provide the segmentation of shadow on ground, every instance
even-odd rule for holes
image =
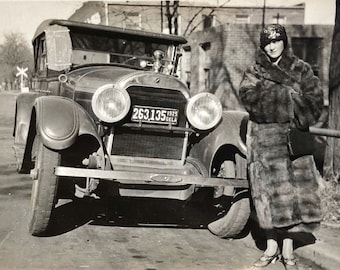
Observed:
[[[28,175],[24,175],[22,174],[18,175],[15,165],[0,164],[0,196],[5,197],[11,196],[15,198],[23,198],[25,199],[30,198],[31,189],[32,185],[32,181]]]
[[[60,205],[55,209],[48,236],[53,236],[62,234],[68,232],[86,224],[97,226],[144,227],[169,227],[203,229],[213,220],[216,219],[216,215],[211,197],[210,191],[199,192],[189,201],[182,202],[182,201],[163,199],[137,198],[118,197],[109,200],[105,199],[100,200],[90,199],[70,201]]]
[[[254,211],[251,216],[247,225],[248,227],[249,232],[254,240],[255,244],[257,248],[263,251],[266,249],[266,244],[265,231],[259,227]],[[315,244],[316,240],[315,236],[311,233],[303,232],[299,232],[297,233],[293,233],[290,235],[293,239],[294,245],[294,249],[295,249],[308,245]],[[284,237],[284,234],[280,233],[278,233],[278,237],[279,245],[282,246],[282,241]]]

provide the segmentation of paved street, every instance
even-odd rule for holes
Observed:
[[[17,174],[12,149],[13,139],[11,135],[14,111],[15,95],[1,92],[0,97],[0,251],[0,269],[124,269],[157,269],[161,270],[184,269],[231,269],[250,269],[253,262],[261,255],[261,251],[248,245],[242,240],[230,240],[220,239],[211,234],[194,218],[183,219],[180,204],[166,201],[124,200],[107,202],[97,201],[90,201],[80,204],[66,201],[60,202],[54,223],[53,235],[49,237],[34,237],[29,234],[27,226],[31,184],[29,176]],[[301,259],[305,263],[305,267],[299,269],[322,269]],[[284,269],[281,263],[269,265],[268,270]],[[192,205],[190,211],[190,216],[199,215],[199,209]]]

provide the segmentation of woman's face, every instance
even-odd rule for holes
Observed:
[[[281,40],[273,40],[273,41],[265,46],[264,49],[266,53],[269,57],[274,59],[280,57],[284,49],[284,42]]]

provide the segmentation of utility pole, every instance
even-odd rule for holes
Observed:
[[[279,24],[280,16],[280,14],[278,12],[276,18],[277,24]]]
[[[163,14],[163,1],[161,0],[160,10],[161,8],[160,12],[161,10],[161,33],[163,33],[163,19],[164,21]]]
[[[108,4],[109,3],[105,2],[105,25],[109,26],[107,25],[109,25],[109,20],[108,15],[109,17],[108,10]]]
[[[266,4],[266,0],[264,0],[263,8],[262,15],[262,30],[265,26],[265,16]]]

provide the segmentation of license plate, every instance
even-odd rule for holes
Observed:
[[[164,124],[169,124],[176,125],[178,121],[178,110],[176,109],[166,108],[156,107],[142,106],[137,105],[133,106],[133,111],[132,115],[131,120],[137,122],[153,123]]]

